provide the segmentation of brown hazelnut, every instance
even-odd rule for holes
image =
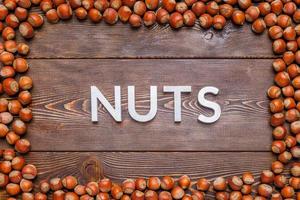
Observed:
[[[50,185],[48,181],[46,180],[44,180],[40,182],[39,187],[39,188],[41,192],[46,194],[47,193],[50,191]]]
[[[200,1],[195,2],[192,6],[192,10],[197,17],[198,17],[205,13],[206,11],[206,7],[204,3]]]
[[[94,23],[99,23],[101,21],[102,17],[102,16],[99,10],[95,9],[96,8],[91,8],[88,13],[89,19]]]
[[[207,3],[206,7],[206,11],[209,15],[213,16],[218,14],[219,12],[219,6],[215,1],[211,1]]]
[[[27,76],[23,76],[21,77],[20,77],[19,81],[19,85],[20,89],[25,90],[29,90],[33,87],[33,83],[31,77]]]
[[[290,152],[286,151],[282,153],[278,156],[278,160],[283,163],[285,164],[289,162],[292,158],[292,154]]]
[[[282,100],[280,99],[275,99],[271,101],[270,104],[270,111],[273,113],[282,112],[284,108],[284,104]]]
[[[50,187],[52,191],[57,191],[62,189],[63,188],[62,181],[60,178],[52,178],[51,180],[50,178],[49,184],[50,182]]]
[[[176,5],[176,1],[174,0],[162,0],[162,7],[169,12],[173,12],[175,8]]]
[[[178,29],[176,28],[180,28],[182,27],[184,22],[183,21],[183,17],[179,12],[175,12],[171,14],[169,20],[170,26],[173,28]]]
[[[141,26],[142,24],[142,20],[140,16],[136,14],[132,14],[129,18],[129,23],[132,27],[137,28]]]
[[[156,19],[158,23],[163,25],[164,24],[168,23],[169,21],[170,14],[169,16],[169,14],[165,9],[161,8],[159,9],[158,10],[156,14]]]
[[[269,2],[262,2],[258,4],[258,7],[261,15],[264,16],[265,16],[271,12],[271,6]]]
[[[6,135],[6,139],[7,143],[11,145],[15,145],[15,144],[20,138],[20,136],[16,134],[12,131],[8,132]]]
[[[289,26],[291,26],[292,22],[291,18],[287,15],[279,15],[277,19],[278,19],[277,23],[281,28],[285,28]]]
[[[29,24],[31,23],[26,22],[22,22],[19,27],[19,31],[22,36],[23,37],[27,39],[30,39],[34,37],[34,31],[33,27]]]
[[[122,22],[126,22],[128,21],[130,16],[131,16],[132,12],[128,6],[123,6],[118,10],[118,14],[119,18]]]
[[[11,196],[15,196],[19,194],[20,194],[21,190],[19,185],[18,184],[10,183],[6,185],[6,192]]]
[[[258,34],[263,33],[266,28],[266,25],[263,19],[259,18],[260,19],[257,19],[253,22],[252,27],[252,31]]]
[[[31,192],[33,188],[33,184],[32,181],[24,179],[22,179],[20,183],[20,187],[23,192]]]
[[[229,4],[223,4],[221,5],[220,5],[219,9],[220,15],[224,16],[226,19],[230,19],[232,15],[234,10],[232,6]]]
[[[270,197],[273,191],[272,187],[270,185],[266,184],[261,184],[258,186],[258,190],[257,190],[259,195],[267,198]]]
[[[186,189],[190,186],[191,182],[190,178],[186,175],[184,175],[180,177],[178,181],[179,186],[183,188],[184,189]]]
[[[295,12],[297,8],[296,4],[293,2],[288,2],[284,4],[283,8],[283,12],[288,15],[293,15]]]
[[[243,172],[242,179],[244,183],[249,185],[253,184],[255,180],[254,181],[254,177],[251,172],[245,172],[244,174]]]
[[[289,97],[287,98],[285,98],[284,101],[284,107],[287,109],[291,109],[296,107],[296,104],[293,98]]]
[[[148,189],[153,190],[158,190],[160,188],[161,182],[159,178],[157,177],[150,177],[147,182],[147,185]]]
[[[134,200],[144,200],[145,195],[144,194],[142,191],[137,190],[133,192],[131,196],[131,199]]]
[[[125,194],[132,194],[134,192],[135,188],[135,184],[134,180],[130,179],[126,179],[128,180],[123,181],[122,185],[122,189]]]
[[[99,188],[100,191],[106,193],[110,192],[112,185],[112,183],[110,179],[106,178],[102,179],[101,179],[98,184]]]
[[[12,53],[4,51],[4,53],[3,51],[0,55],[0,62],[1,62],[5,65],[12,65],[12,64],[14,60],[14,55]]]
[[[6,186],[9,182],[9,178],[6,174],[0,173],[0,188],[2,188],[6,187]]]
[[[290,78],[288,74],[289,73],[284,72],[280,72],[276,74],[274,80],[275,82],[278,86],[283,87],[288,86],[290,82]]]
[[[111,194],[114,199],[120,199],[122,197],[123,193],[122,188],[118,185],[113,185],[111,189]]]
[[[16,142],[15,147],[16,151],[23,154],[28,153],[31,147],[31,146],[30,142],[26,139],[21,139],[17,141]]]
[[[135,181],[136,189],[142,191],[146,189],[147,185],[147,183],[145,179],[143,178],[137,178]]]
[[[261,179],[261,183],[264,183],[269,184],[273,182],[274,178],[274,174],[269,170],[265,170],[263,171],[262,172],[260,177]]]
[[[70,19],[72,16],[72,11],[71,7],[67,4],[63,3],[65,4],[60,4],[57,8],[57,13],[60,19],[65,20]]]
[[[267,14],[264,18],[265,23],[267,27],[271,27],[276,25],[277,23],[277,18],[276,14],[272,13],[268,13],[270,14]]]
[[[111,25],[115,24],[118,20],[118,15],[117,11],[112,8],[107,8],[104,13],[103,15],[104,19],[105,22]]]
[[[73,190],[78,184],[77,178],[76,178],[73,176],[66,176],[66,177],[62,179],[62,183],[65,188],[69,190]]]
[[[235,176],[228,178],[228,179],[227,181],[231,189],[237,191],[241,190],[243,183],[242,179],[237,176]]]
[[[147,10],[146,5],[143,1],[137,1],[134,5],[133,9],[134,13],[140,16],[143,16],[145,14],[146,10]]]
[[[277,15],[281,14],[283,9],[283,4],[281,0],[275,0],[271,2],[271,11]]]
[[[171,194],[174,199],[182,199],[182,197],[183,197],[185,193],[183,189],[179,186],[176,186],[172,189]]]
[[[23,91],[19,93],[18,98],[18,102],[19,100],[22,105],[27,105],[31,103],[32,99],[31,95],[29,91]]]
[[[249,7],[250,7],[252,3],[251,0],[238,0],[238,4],[241,9],[245,10]]]
[[[109,6],[109,2],[106,0],[96,0],[94,3],[94,7],[100,11],[101,13],[105,11]],[[79,1],[80,3],[81,5],[81,1]],[[80,7],[79,5],[78,7]]]
[[[147,190],[144,195],[145,196],[145,200],[158,200],[158,196],[157,192],[151,190]]]
[[[151,25],[155,24],[156,20],[156,14],[152,11],[147,11],[144,15],[143,19],[145,27],[146,26],[153,26]]]
[[[257,18],[258,20],[259,14],[260,16],[260,11],[258,7],[254,6],[251,6],[245,11],[245,15],[246,21],[250,22],[254,22]]]
[[[213,182],[213,188],[218,191],[222,191],[226,190],[227,186],[227,184],[226,180],[222,177],[220,177],[216,178]]]
[[[213,27],[218,30],[222,30],[224,27],[226,23],[226,19],[221,15],[215,15],[213,18]]]
[[[279,188],[283,188],[286,184],[287,182],[287,178],[283,175],[276,175],[274,178],[274,185]]]
[[[161,200],[172,200],[173,199],[171,193],[166,191],[163,191],[159,193],[159,195],[158,199]]]
[[[200,178],[197,182],[196,184],[197,190],[203,191],[204,192],[208,191],[208,190],[210,186],[210,184],[208,180],[204,178]]]
[[[20,183],[22,179],[22,175],[20,171],[14,170],[10,172],[9,175],[9,181],[13,183],[19,184]]]
[[[295,194],[295,192],[293,188],[289,186],[285,186],[281,191],[281,196],[282,194],[283,198],[292,198]]]
[[[29,46],[27,44],[23,43],[19,43],[17,47],[17,50],[19,54],[24,55],[28,55],[28,54],[30,50]]]
[[[79,200],[79,197],[76,193],[72,192],[66,192],[64,196],[64,199],[67,200]]]
[[[99,192],[99,187],[97,183],[95,182],[89,182],[86,186],[86,188],[85,188],[88,195],[92,196],[96,196]]]
[[[168,176],[164,176],[161,180],[161,188],[164,190],[171,190],[174,186],[174,179],[172,177]]]
[[[24,166],[22,170],[22,174],[23,178],[30,180],[35,179],[35,178],[37,175],[37,170],[35,166],[30,164],[28,164]]]
[[[159,0],[145,0],[146,7],[150,10],[156,10],[158,6],[159,2]]]
[[[76,15],[77,19],[82,20],[86,19],[88,14],[86,10],[87,9],[82,8],[84,7],[80,7],[76,9],[75,12],[75,17]]]
[[[16,36],[16,34],[13,28],[9,27],[5,27],[2,32],[2,36],[3,40],[13,40]]]
[[[47,11],[46,16],[47,19],[49,23],[54,23],[52,24],[58,23],[59,19],[59,17],[57,13],[57,10],[55,9],[51,9]]]
[[[28,21],[30,23],[32,27],[37,28],[42,26],[44,22],[43,18],[40,14],[36,13],[30,13],[28,16],[27,22]]]
[[[211,27],[213,23],[213,18],[208,14],[205,14],[201,15],[199,19],[200,25],[202,28],[207,29]]]
[[[11,165],[14,170],[22,170],[22,169],[25,165],[25,159],[23,157],[19,156],[15,157],[11,162]]]

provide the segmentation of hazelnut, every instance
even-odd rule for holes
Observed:
[[[283,9],[283,4],[281,0],[275,0],[271,2],[271,11],[277,15],[281,14]]]
[[[133,192],[131,196],[131,199],[134,200],[144,200],[144,193],[138,190],[137,190]]]
[[[15,144],[20,138],[20,136],[16,134],[12,131],[11,131],[7,133],[6,138],[7,143],[11,145],[15,145]]]
[[[296,64],[292,64],[288,66],[287,71],[290,77],[293,78],[294,78],[300,74],[300,69],[298,65]]]
[[[147,11],[144,15],[143,19],[145,27],[146,26],[150,26],[154,24],[155,24],[156,20],[156,14],[152,11]]]
[[[169,21],[170,14],[169,16],[169,14],[165,9],[161,8],[159,9],[158,10],[156,14],[156,19],[158,23],[163,25],[164,24],[168,23]]]
[[[18,27],[19,25],[19,21],[17,17],[13,14],[8,14],[5,20],[5,21],[7,25],[8,26],[14,29]]]
[[[279,87],[275,86],[271,86],[268,90],[267,93],[268,97],[272,99],[277,98],[281,95],[281,91]]]
[[[89,19],[94,23],[99,23],[101,21],[102,17],[101,12],[94,8],[91,8],[88,13]]]
[[[13,40],[7,40],[9,41],[4,41],[4,47],[6,51],[12,53],[16,53],[17,49],[17,45],[15,41]]]
[[[3,156],[4,160],[11,161],[16,155],[15,151],[12,149],[5,149],[3,152]]]
[[[66,192],[64,196],[64,199],[67,200],[79,200],[79,198],[77,194],[73,192]]]
[[[20,194],[21,190],[19,185],[18,184],[10,183],[6,185],[6,192],[11,196],[15,196],[19,194]]]
[[[195,15],[191,10],[188,10],[184,12],[183,16],[184,24],[187,26],[194,26],[196,20],[196,16]]]
[[[202,28],[207,29],[211,27],[213,23],[213,18],[208,14],[205,14],[201,15],[199,19],[200,25]]]
[[[17,141],[16,142],[15,147],[16,151],[23,154],[28,153],[31,147],[31,146],[30,142],[26,139],[21,139]]]
[[[174,0],[162,0],[162,7],[166,10],[171,13],[172,12],[174,11],[176,5],[176,1]]]
[[[184,189],[186,189],[190,186],[191,182],[190,178],[186,175],[184,175],[180,177],[178,181],[178,185]]]
[[[300,10],[299,9],[295,11],[293,15],[293,19],[295,23],[299,24],[300,22]]]
[[[50,187],[52,191],[58,191],[62,189],[63,188],[62,181],[60,178],[52,178],[51,180],[50,178],[49,184],[50,182]]]
[[[281,162],[286,164],[287,163],[292,159],[292,154],[290,152],[286,151],[282,153],[278,156],[278,160]]]
[[[5,174],[9,174],[12,170],[12,165],[10,161],[4,161],[0,162],[0,172]]]
[[[142,191],[146,189],[147,185],[146,180],[143,178],[137,178],[135,181],[136,189]]]
[[[53,195],[53,200],[64,200],[65,198],[65,192],[61,190],[58,190],[54,192]]]
[[[122,188],[118,185],[113,185],[111,189],[111,194],[114,199],[120,199],[122,197],[123,193]]]
[[[40,182],[39,187],[39,188],[41,192],[46,194],[47,193],[50,191],[50,185],[48,181],[46,180],[44,180]]]
[[[283,12],[288,15],[293,15],[297,8],[296,4],[293,2],[288,2],[284,4],[283,8]]]
[[[284,87],[289,85],[290,81],[290,77],[289,77],[288,73],[284,72],[280,72],[276,74],[274,80],[276,84],[280,87]]]
[[[98,195],[97,193],[96,200],[109,200],[110,198],[109,194],[107,193],[100,192]],[[123,196],[125,196],[124,194]]]
[[[234,200],[241,200],[242,198],[242,193],[239,191],[232,191],[229,196],[229,199]]]
[[[89,182],[86,186],[86,188],[85,188],[88,195],[92,196],[96,196],[99,192],[99,187],[97,183],[95,182]],[[77,183],[76,184],[77,186]]]
[[[297,143],[296,138],[290,135],[285,138],[285,143],[288,148],[290,148],[296,146]]]
[[[118,15],[117,11],[112,8],[107,8],[104,13],[103,15],[104,19],[105,22],[111,25],[115,24],[118,20]]]
[[[135,188],[135,184],[134,180],[130,179],[126,179],[128,180],[123,181],[122,185],[122,189],[125,194],[132,194],[134,192]]]
[[[226,23],[226,19],[221,15],[215,15],[213,18],[213,27],[218,30],[219,30],[223,29]]]
[[[174,186],[174,179],[172,177],[168,176],[164,176],[161,180],[161,188],[164,190],[171,190]]]
[[[106,0],[96,0],[94,3],[94,7],[100,11],[100,12],[104,12],[109,6],[109,2]],[[79,4],[78,8],[79,6],[80,8],[79,2],[81,4],[81,1],[79,1],[78,6]]]
[[[22,76],[21,78],[20,76],[19,83],[19,87],[23,90],[29,90],[31,89],[33,85],[31,77],[27,76]]]
[[[69,190],[73,190],[78,184],[77,178],[76,178],[73,176],[66,176],[66,177],[62,179],[62,183],[65,188]]]
[[[158,190],[160,188],[161,182],[159,178],[157,177],[150,177],[147,182],[147,187],[151,190]]]
[[[200,1],[195,2],[192,6],[192,10],[197,17],[198,17],[205,13],[206,11],[206,7],[204,3]]]
[[[289,98],[284,99],[284,105],[286,109],[291,109],[296,107],[296,104],[293,98],[287,97]]]
[[[59,19],[59,17],[57,13],[57,10],[55,9],[51,9],[46,12],[46,17],[49,23],[54,23],[52,24],[58,23]]]
[[[274,178],[274,174],[269,170],[265,170],[263,171],[262,172],[260,177],[261,179],[261,183],[265,183],[268,184],[272,183]],[[273,151],[273,148],[272,149]]]
[[[266,28],[266,25],[263,19],[259,18],[260,19],[257,19],[253,22],[252,27],[252,31],[258,34],[263,33]]]
[[[2,138],[7,136],[5,135],[7,135],[9,131],[8,127],[4,124],[0,123],[0,137],[2,137]]]
[[[274,60],[272,65],[274,70],[277,72],[280,72],[285,70],[286,69],[286,65],[283,59],[279,58]]]
[[[284,141],[279,140],[275,140],[274,142],[273,140],[271,147],[272,145],[272,149],[273,153],[278,154],[283,153],[286,149],[286,145]]]
[[[143,1],[137,1],[134,5],[133,9],[134,13],[140,16],[143,16],[145,14],[146,10],[147,10],[146,5]]]
[[[19,100],[22,105],[27,105],[31,103],[32,99],[30,92],[26,91],[23,91],[19,93],[18,98],[18,102]]]
[[[144,195],[146,200],[158,200],[158,195],[155,191],[149,190],[147,190]]]
[[[289,180],[289,184],[292,188],[293,187],[294,190],[299,190],[300,188],[300,178],[295,177],[291,177]]]
[[[98,184],[99,188],[100,191],[106,193],[110,192],[112,185],[112,183],[110,179],[106,178],[102,179],[101,179]]]
[[[0,5],[0,19],[1,21],[5,20],[5,19],[8,14],[8,10],[6,6],[2,5]]]
[[[241,190],[242,186],[243,186],[243,182],[242,179],[237,176],[235,176],[228,178],[228,180],[227,181],[231,189],[237,191]]]
[[[290,26],[286,28],[285,28],[283,32],[283,36],[285,40],[290,40],[288,41],[292,40],[295,40],[296,38],[296,33],[295,29],[291,26]]]
[[[10,124],[12,122],[13,118],[13,116],[8,112],[4,112],[0,113],[0,119],[1,123],[6,124]]]
[[[282,100],[280,99],[275,99],[271,101],[270,104],[270,111],[273,113],[282,112],[284,108],[284,104]]]
[[[206,11],[209,15],[213,16],[218,14],[219,12],[219,6],[215,1],[211,1],[207,3],[206,7]]]
[[[27,22],[28,21],[31,25],[32,27],[37,28],[42,26],[44,22],[44,20],[42,16],[40,14],[36,13],[30,13],[28,16]]]
[[[245,11],[245,15],[246,21],[250,22],[254,22],[257,18],[258,20],[259,14],[260,16],[260,11],[258,7],[254,6],[251,6]]]
[[[265,23],[267,27],[271,27],[276,25],[277,23],[277,18],[276,14],[272,13],[268,13],[270,14],[267,14],[264,18]]]
[[[12,124],[12,129],[15,133],[19,135],[23,135],[25,134],[27,130],[27,126],[26,125],[22,120],[16,119],[15,119]]]
[[[5,51],[1,53],[0,56],[0,62],[1,62],[5,65],[12,65],[14,59],[14,55],[12,53],[6,52]]]
[[[229,4],[222,4],[221,6],[220,4],[219,10],[220,14],[226,18],[226,19],[230,19],[232,15],[234,10],[232,6]]]
[[[242,185],[241,191],[243,195],[247,195],[251,193],[252,191],[251,185]]]
[[[296,52],[298,48],[298,45],[296,41],[288,41],[286,45],[287,46],[287,50],[289,51]]]
[[[40,4],[40,8],[44,13],[45,11],[45,13],[53,8],[53,4],[51,0],[42,0]]]
[[[32,181],[24,179],[22,179],[20,183],[20,187],[23,192],[28,192],[32,191],[33,187],[33,185]]]
[[[215,199],[218,200],[229,200],[229,193],[227,192],[216,192]]]
[[[15,115],[19,114],[19,113],[22,108],[22,107],[21,103],[17,100],[11,100],[8,105],[8,110],[11,114]]]
[[[129,22],[132,27],[137,28],[141,26],[142,24],[142,20],[140,16],[136,14],[132,14],[129,18]]]
[[[295,158],[300,158],[300,147],[296,146],[295,146],[290,149],[291,151],[292,156]]]
[[[255,180],[254,181],[254,177],[251,172],[246,172],[242,175],[242,179],[244,183],[249,185],[253,184]]]
[[[279,188],[283,188],[287,182],[287,178],[283,175],[276,175],[274,178],[274,185]]]
[[[2,36],[3,40],[13,40],[16,36],[16,34],[13,28],[9,27],[5,27],[2,32]],[[0,60],[2,63],[1,59]]]
[[[271,12],[271,7],[270,3],[266,2],[262,2],[258,4],[258,7],[261,15],[264,16],[265,16]]]
[[[10,172],[9,175],[9,181],[12,183],[20,184],[18,183],[20,183],[22,179],[22,175],[20,171],[14,170]]]
[[[22,174],[23,178],[30,180],[35,179],[35,178],[37,175],[37,170],[35,166],[30,164],[28,164],[24,166],[22,170]]]
[[[80,7],[82,5],[82,1],[80,0],[69,0],[69,3],[72,9],[76,9]],[[96,2],[99,2],[97,1],[95,2],[94,1],[94,4],[95,8],[99,10],[101,12],[103,10],[100,10],[96,7],[96,4],[99,4],[97,3]]]
[[[22,22],[19,27],[19,31],[23,38],[24,37],[26,39],[30,39],[34,37],[34,30],[32,26],[27,22]]]
[[[281,27],[279,26],[271,26],[273,27],[269,28],[269,34],[270,38],[274,40],[277,39],[281,38],[283,35],[283,31]]]
[[[260,184],[258,187],[258,194],[262,196],[267,198],[271,196],[273,190],[271,186],[266,184]]]
[[[146,7],[150,10],[156,10],[158,6],[159,2],[159,0],[145,0]]]
[[[76,9],[75,12],[75,17],[76,15],[77,19],[82,20],[86,19],[88,14],[86,10],[87,9],[82,8],[84,7],[80,7]]]
[[[60,19],[65,20],[70,19],[72,16],[72,11],[71,7],[67,4],[63,3],[65,4],[60,4],[57,8],[57,13]]]
[[[31,109],[27,108],[22,108],[19,113],[19,116],[22,121],[26,122],[30,122],[32,119],[32,113]]]
[[[28,54],[30,50],[29,46],[27,44],[23,43],[19,43],[17,49],[18,53],[22,55],[26,55],[24,56],[28,55]]]
[[[136,2],[136,0],[122,0],[123,5],[130,7],[128,8],[133,8],[133,7]]]
[[[23,166],[24,168],[25,163],[25,159],[23,157],[19,156],[15,157],[11,162],[11,165],[14,170],[22,170]]]
[[[183,189],[179,186],[177,186],[173,188],[171,192],[172,197],[175,199],[182,199],[182,197],[183,197],[185,193]]]
[[[288,65],[292,64],[294,62],[295,58],[295,54],[291,51],[286,51],[285,53],[284,51],[283,58],[284,62]]]
[[[292,22],[290,17],[287,15],[279,15],[277,19],[278,19],[277,23],[281,28],[285,28],[289,26],[291,26]]]
[[[0,173],[0,188],[2,188],[6,187],[6,186],[9,182],[9,178],[6,174]]]
[[[226,190],[227,186],[227,184],[226,180],[222,177],[219,177],[215,179],[213,183],[213,188],[218,191],[222,191]]]
[[[175,12],[171,14],[169,20],[170,26],[173,28],[178,29],[176,28],[180,28],[182,27],[184,22],[183,21],[183,17],[179,12]]]
[[[84,8],[88,11],[94,7],[94,0],[82,0],[81,4],[83,8]],[[112,2],[119,1],[121,0],[111,0],[111,7],[113,5]],[[119,9],[120,6],[116,8],[117,9]]]
[[[292,176],[299,177],[300,175],[300,166],[296,165],[295,165],[293,166],[292,166],[290,170],[292,175]]]
[[[171,193],[166,191],[163,191],[159,193],[159,195],[158,199],[161,200],[172,200],[173,199]]]
[[[251,0],[238,0],[238,4],[241,9],[245,10],[249,7],[250,7],[252,3]]]
[[[197,181],[196,186],[198,191],[199,190],[204,192],[208,191],[209,187],[210,187],[210,183],[207,179],[203,178],[201,178]]]
[[[281,191],[281,196],[282,194],[283,198],[292,198],[295,194],[295,192],[293,188],[289,186],[285,186]]]
[[[122,22],[126,22],[128,21],[130,16],[131,16],[132,12],[128,6],[123,6],[118,10],[118,14],[119,18]]]

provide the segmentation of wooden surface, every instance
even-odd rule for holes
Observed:
[[[39,170],[39,180],[55,176],[78,175],[81,183],[103,175],[119,182],[126,178],[135,178],[139,176],[164,175],[178,176],[185,174],[191,175],[194,180],[202,176],[212,179],[218,176],[240,175],[243,171],[252,171],[257,176],[261,170],[268,168],[274,156],[270,153],[271,131],[269,124],[268,101],[265,94],[266,90],[272,83],[273,73],[271,69],[272,58],[271,43],[266,34],[261,36],[255,35],[251,32],[248,25],[241,28],[228,24],[223,32],[201,30],[198,25],[192,29],[186,28],[176,32],[167,27],[156,26],[134,30],[120,23],[115,26],[95,25],[88,22],[69,21],[54,25],[47,24],[37,32],[35,39],[29,42],[32,48],[29,61],[31,66],[30,75],[34,78],[33,103],[34,119],[30,126],[27,136],[32,142],[32,152],[26,156],[29,162],[36,164]],[[100,110],[100,121],[96,124],[90,123],[89,88],[93,84],[97,85],[112,102],[113,85],[122,85],[123,123],[115,123],[104,109]],[[126,86],[136,85],[138,112],[147,112],[149,105],[149,85],[157,85],[159,93],[158,113],[154,120],[145,124],[136,123],[127,115]],[[196,98],[198,90],[205,85],[212,85],[220,88],[220,95],[208,97],[218,102],[222,108],[222,115],[219,121],[212,125],[205,125],[196,121],[199,113],[209,114],[211,112],[199,106]],[[193,93],[183,96],[182,122],[178,124],[173,123],[172,95],[162,94],[162,85],[192,85]],[[0,200],[4,194],[0,192]],[[0,145],[5,146],[2,140]],[[208,200],[213,198],[210,194]]]

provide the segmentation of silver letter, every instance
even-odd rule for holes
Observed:
[[[211,93],[212,94],[217,95],[219,91],[219,89],[215,87],[208,86],[201,89],[198,94],[198,100],[199,104],[207,108],[209,108],[213,110],[214,111],[214,115],[210,117],[205,116],[201,114],[199,115],[198,120],[205,123],[212,123],[216,121],[220,118],[221,114],[221,109],[220,105],[214,102],[206,100],[205,98],[205,94],[207,93]]]
[[[100,91],[96,86],[91,86],[91,110],[92,120],[93,122],[97,122],[98,120],[98,115],[97,111],[98,107],[98,101],[96,100],[99,100],[106,109],[111,115],[114,119],[115,121],[120,122],[122,121],[121,112],[121,90],[120,86],[116,86],[114,87],[115,105],[115,110],[109,102]]]
[[[150,89],[150,111],[145,115],[141,115],[136,112],[135,107],[135,86],[128,86],[128,107],[129,115],[135,120],[139,122],[146,122],[152,120],[155,116],[157,112],[157,86],[151,86]]]
[[[177,122],[181,122],[181,93],[184,92],[191,92],[191,86],[164,86],[163,89],[164,92],[173,92],[174,94],[174,121]]]

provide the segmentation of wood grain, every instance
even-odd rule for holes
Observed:
[[[272,84],[271,60],[224,59],[224,60],[199,59],[189,60],[173,59],[113,60],[107,59],[97,60],[52,59],[50,60],[30,60],[31,69],[29,75],[33,77],[35,87],[33,91],[34,97],[33,105],[34,121],[30,124],[28,137],[32,142],[33,151],[270,151],[271,133],[268,123],[268,100],[265,94],[266,89]],[[97,123],[92,123],[90,117],[90,85],[97,85],[111,103],[113,99],[113,85],[122,85],[123,123],[116,123],[102,106],[99,111],[101,120]],[[155,119],[149,123],[137,123],[130,118],[127,113],[127,102],[126,89],[128,85],[136,85],[137,112],[146,113],[149,107],[149,85],[157,85],[159,92],[158,113]],[[207,125],[197,122],[198,113],[209,115],[210,111],[199,106],[197,102],[197,94],[200,88],[209,85],[217,87],[221,90],[218,96],[209,98],[216,100],[222,106],[222,115],[219,121],[211,125]],[[192,85],[193,92],[189,95],[184,95],[183,100],[182,122],[176,124],[173,120],[173,95],[162,93],[162,85]]]
[[[233,58],[267,58],[274,57],[272,50],[270,41],[267,34],[259,35],[254,35],[249,24],[238,28],[229,22],[223,31],[216,31],[212,29],[208,30],[201,29],[198,24],[192,28],[183,28],[178,31],[173,30],[168,26],[162,26],[156,25],[150,28],[133,29],[127,24],[118,23],[117,25],[111,26],[104,23],[98,24],[94,24],[88,21],[83,22],[79,22],[75,19],[54,25],[45,24],[42,29],[37,30],[34,40],[30,41],[31,53],[29,58],[142,58]]]
[[[74,175],[78,177],[81,184],[87,181],[96,180],[102,176],[108,177],[119,183],[128,178],[170,175],[176,177],[187,174],[194,180],[204,176],[210,180],[220,176],[228,177],[234,175],[240,175],[246,171],[252,171],[257,179],[262,170],[268,168],[272,159],[272,154],[268,152],[255,153],[251,152],[197,152],[167,152],[145,152],[141,153],[135,152],[103,152],[99,153],[85,152],[31,152],[26,157],[28,162],[36,165],[39,171],[38,180],[34,181],[37,183],[39,180],[48,179],[52,177],[62,177],[68,175]],[[208,199],[213,199],[213,195],[209,194]],[[0,199],[4,198],[4,193],[0,194]]]

